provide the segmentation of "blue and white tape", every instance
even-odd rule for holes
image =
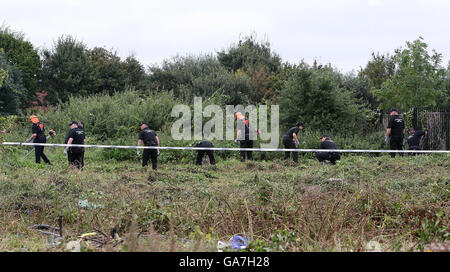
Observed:
[[[74,147],[97,148],[108,148],[131,149],[149,149],[172,150],[203,150],[226,151],[249,151],[262,152],[260,151],[269,152],[330,152],[353,153],[394,153],[392,152],[401,153],[437,153],[450,154],[450,150],[376,150],[354,149],[294,149],[272,148],[233,148],[211,147],[178,147],[156,146],[136,146],[114,145],[96,145],[68,144],[33,143],[9,142],[3,142],[3,145],[16,146],[37,146],[60,147]]]

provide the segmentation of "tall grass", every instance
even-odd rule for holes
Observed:
[[[0,162],[0,216],[5,223],[0,226],[0,249],[5,250],[63,251],[67,242],[79,239],[80,234],[99,230],[108,234],[113,228],[126,242],[113,247],[114,240],[100,248],[88,243],[83,243],[84,250],[101,251],[130,251],[134,250],[175,251],[195,250],[214,251],[218,240],[225,241],[237,234],[247,237],[250,242],[247,251],[365,251],[368,241],[378,241],[383,251],[419,251],[434,243],[446,244],[449,240],[449,211],[450,189],[448,185],[450,161],[447,155],[420,156],[392,159],[388,156],[373,158],[354,156],[345,157],[335,166],[322,166],[316,161],[304,158],[298,166],[281,160],[240,163],[237,159],[219,160],[216,166],[195,166],[193,162],[178,164],[162,163],[157,171],[140,167],[139,161],[120,162],[94,161],[87,155],[85,169],[81,172],[68,169],[60,154],[50,150],[49,154],[54,160],[54,166],[38,165],[20,160],[20,156],[13,154]],[[64,242],[59,246],[50,245],[41,234],[27,228],[35,224],[54,224],[61,214],[64,221]],[[101,205],[94,208],[82,208],[77,205],[79,200],[87,200],[92,204]]]

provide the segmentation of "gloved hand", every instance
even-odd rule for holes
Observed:
[[[160,154],[160,150],[158,148],[157,150],[157,156],[161,155]]]
[[[388,136],[385,136],[384,139],[384,140],[387,144],[388,140]]]
[[[25,142],[28,143],[32,141],[32,139],[31,138],[27,138]]]
[[[299,145],[299,141],[296,141],[295,143],[296,149]]]
[[[237,144],[238,143],[238,139],[235,139],[234,143]]]
[[[138,148],[137,153],[137,155],[140,156],[140,150]]]
[[[63,152],[64,155],[68,154],[67,153],[67,149],[65,148]]]

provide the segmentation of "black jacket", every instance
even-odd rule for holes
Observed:
[[[138,139],[143,141],[145,147],[146,146],[157,146],[157,142],[156,137],[157,135],[155,131],[148,128],[145,129],[140,131]]]
[[[402,137],[402,139],[404,135],[404,131],[403,133],[405,127],[404,120],[398,115],[394,115],[390,117],[387,128],[391,128],[390,138],[391,137]]]

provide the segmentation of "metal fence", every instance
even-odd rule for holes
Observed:
[[[422,150],[450,150],[450,107],[444,108],[423,108],[417,107],[412,109],[412,116],[405,116],[405,114],[399,114],[405,119],[407,128],[412,125],[415,130],[428,130],[427,136],[422,138],[421,144]],[[382,112],[380,114],[380,123],[384,129],[388,126],[389,114]],[[409,112],[401,110],[401,113]]]
[[[428,134],[424,141],[423,145],[423,149],[442,150],[450,150],[450,107],[446,108],[414,108],[413,113],[413,125],[414,129],[428,129]]]

